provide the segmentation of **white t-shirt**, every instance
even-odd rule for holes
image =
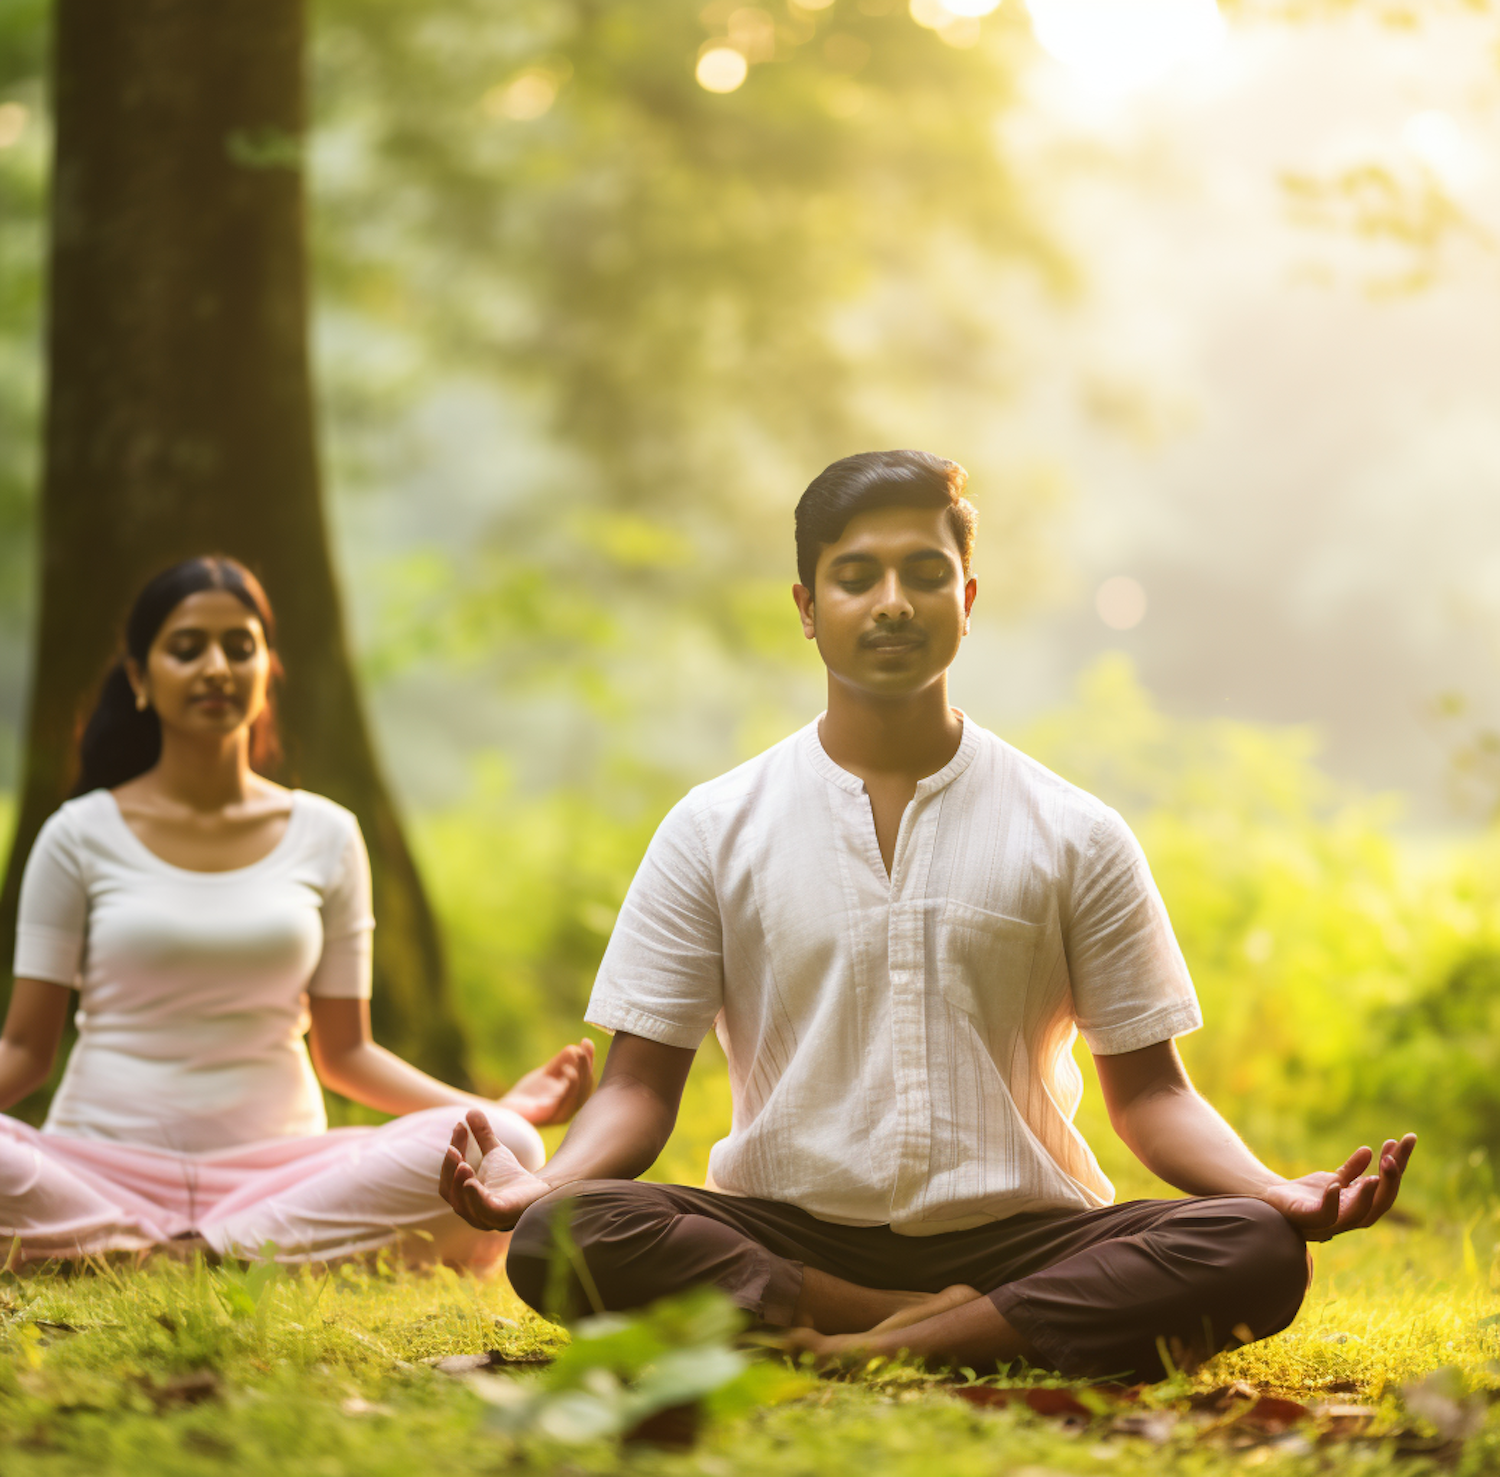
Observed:
[[[79,988],[78,1038],[44,1127],[51,1132],[199,1153],[327,1128],[322,1096],[302,1039],[308,1026],[306,996],[370,997],[372,919],[368,859],[355,817],[327,798],[295,790],[287,827],[277,847],[253,865],[219,873],[182,869],[159,858],[131,831],[110,791],[96,790],[64,804],[42,827],[26,865],[20,896],[14,974]]]
[[[734,1106],[731,1131],[709,1158],[720,1190],[794,1204],[825,1220],[923,1235],[972,1226],[1024,1211],[1088,1209],[1109,1202],[1114,1191],[1072,1123],[1082,1083],[1069,1051],[1079,1028],[1096,1054],[1123,1054],[1197,1028],[1202,1022],[1191,981],[1141,849],[1118,814],[965,718],[959,751],[945,769],[921,781],[902,819],[888,878],[863,783],[829,759],[814,723],[736,770],[691,791],[660,824],[627,895],[596,980],[586,1019],[599,1027],[693,1049],[715,1025],[729,1060]]]

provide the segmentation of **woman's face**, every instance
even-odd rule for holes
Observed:
[[[143,693],[164,727],[197,737],[227,736],[250,726],[265,708],[271,671],[271,656],[259,618],[233,594],[222,590],[207,590],[187,597],[173,610],[153,640],[143,671],[133,660],[126,667],[138,697]]]

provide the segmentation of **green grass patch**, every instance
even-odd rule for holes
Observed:
[[[1463,1227],[1383,1226],[1320,1249],[1318,1277],[1304,1312],[1289,1332],[1126,1400],[1073,1386],[1085,1414],[1046,1415],[1021,1402],[974,1404],[948,1382],[906,1365],[879,1363],[829,1378],[786,1369],[774,1355],[755,1355],[738,1399],[711,1400],[687,1450],[605,1437],[585,1440],[563,1420],[544,1430],[513,1415],[527,1390],[541,1390],[566,1336],[524,1310],[501,1278],[484,1281],[442,1270],[417,1274],[384,1262],[329,1271],[212,1269],[155,1259],[141,1267],[97,1264],[0,1282],[0,1469],[9,1477],[236,1474],[394,1477],[417,1473],[663,1472],[725,1477],[856,1471],[896,1474],[1221,1473],[1256,1465],[1290,1473],[1449,1470],[1476,1474],[1500,1470],[1500,1328],[1497,1298],[1466,1249]],[[600,1342],[601,1357],[562,1365],[568,1390],[609,1394],[621,1356],[659,1366],[670,1352],[671,1320],[645,1346],[632,1330]],[[1215,1410],[1203,1395],[1238,1381],[1309,1408],[1287,1427],[1257,1425],[1231,1391]],[[682,1335],[689,1371],[729,1345],[701,1326]],[[473,1374],[444,1374],[432,1360],[492,1351],[501,1361]],[[1021,1371],[982,1386],[1026,1384]],[[1324,1413],[1348,1405],[1368,1408],[1357,1416]]]

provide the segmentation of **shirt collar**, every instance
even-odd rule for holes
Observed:
[[[960,744],[953,757],[943,768],[919,781],[913,799],[921,799],[944,788],[966,770],[979,749],[979,727],[956,707],[953,711],[962,721]],[[825,779],[839,788],[856,795],[865,795],[864,782],[857,776],[842,768],[827,754],[819,735],[819,725],[824,714],[820,715],[802,731],[802,749],[814,770]]]

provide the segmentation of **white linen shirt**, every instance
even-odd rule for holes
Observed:
[[[630,888],[597,976],[585,1019],[597,1026],[691,1049],[715,1026],[728,1058],[734,1104],[731,1131],[711,1152],[710,1173],[720,1191],[794,1204],[824,1220],[922,1235],[970,1227],[1025,1211],[1089,1209],[1110,1202],[1114,1191],[1072,1121],[1083,1087],[1070,1050],[1079,1028],[1095,1054],[1122,1054],[1200,1027],[1194,989],[1142,851],[1118,814],[966,718],[957,754],[941,771],[922,780],[903,815],[887,877],[864,783],[829,759],[814,723],[742,766],[691,791],[661,822]]]

